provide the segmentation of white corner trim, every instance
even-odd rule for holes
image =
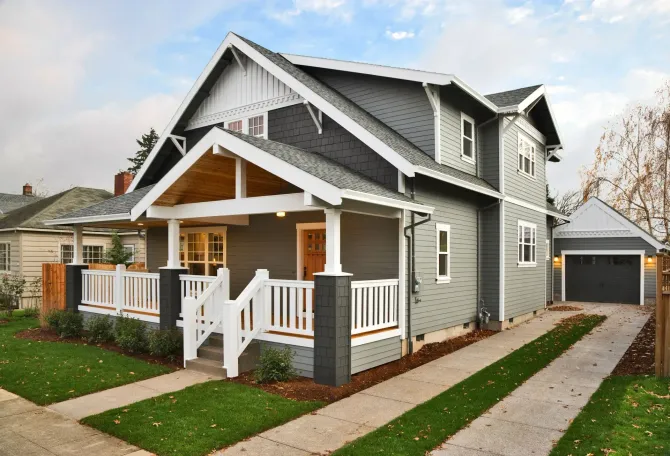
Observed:
[[[504,313],[505,307],[505,201],[500,201],[499,218],[500,245],[499,248],[499,321],[504,321],[505,311]]]
[[[494,198],[503,199],[503,195],[495,190],[485,188],[451,176],[430,169],[419,166],[414,169],[416,169],[416,173],[431,177],[441,181],[479,193],[494,197]]]
[[[512,204],[532,210],[538,212],[557,218],[568,221],[572,218],[562,214],[552,211],[547,210],[547,209],[511,196],[505,196],[504,200]]]

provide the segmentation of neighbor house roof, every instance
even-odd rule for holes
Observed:
[[[553,216],[554,214],[559,215],[565,217],[569,217],[561,211],[553,204],[547,201],[546,204],[546,210]]]
[[[11,211],[35,202],[41,199],[41,197],[13,194],[0,193],[0,216],[7,213]]]
[[[75,187],[50,197],[39,199],[33,203],[14,210],[4,217],[0,219],[0,230],[17,229],[48,229],[52,227],[44,224],[45,221],[53,219],[81,208],[86,207],[109,198],[113,195],[106,190],[80,187]]]

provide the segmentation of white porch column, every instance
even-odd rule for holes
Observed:
[[[84,264],[83,257],[83,227],[79,225],[75,225],[73,231],[73,264]]]
[[[167,269],[177,269],[181,268],[179,256],[180,230],[180,221],[172,219],[167,221],[168,229],[168,256]]]
[[[236,199],[245,198],[247,197],[247,189],[246,166],[246,161],[241,158],[236,158],[236,176],[235,181],[236,195]]]
[[[340,231],[341,211],[340,209],[326,209],[324,210],[326,217],[326,255],[325,274],[338,274],[342,273],[341,256],[340,248],[341,246],[341,235]]]

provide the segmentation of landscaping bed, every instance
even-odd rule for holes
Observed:
[[[580,314],[562,320],[554,329],[478,372],[430,400],[414,408],[383,426],[336,451],[335,455],[365,455],[372,454],[395,455],[413,455],[422,456],[438,446],[502,399],[564,352],[603,321],[605,316]]]
[[[548,307],[549,312],[550,311],[582,311],[583,309],[584,308],[578,306],[562,305],[552,305]]]
[[[392,362],[373,368],[352,376],[352,381],[344,386],[336,387],[316,384],[311,378],[297,377],[289,381],[270,384],[257,384],[253,372],[244,373],[231,381],[260,389],[289,399],[319,401],[329,403],[337,401],[415,368],[491,336],[497,332],[486,330],[475,330],[464,335],[438,343],[427,344],[413,354]]]
[[[655,330],[656,318],[654,312],[649,319],[626,352],[613,371],[611,375],[655,375]]]
[[[295,401],[229,381],[211,381],[99,414],[84,418],[81,422],[159,455],[172,455],[197,456],[209,454],[213,451],[233,444],[310,412],[325,404],[314,401]]]

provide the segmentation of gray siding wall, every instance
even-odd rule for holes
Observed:
[[[552,217],[547,217],[546,232],[546,239],[548,242],[548,260],[545,256],[546,280],[546,290],[545,294],[547,302],[553,300],[552,292],[553,262],[553,247],[552,243],[553,221]]]
[[[572,250],[644,250],[646,255],[656,255],[656,248],[642,238],[636,237],[622,238],[555,238],[554,243],[555,255],[561,256],[563,251]],[[645,257],[644,268],[645,266],[644,279],[644,294],[645,298],[656,298],[656,261],[648,263]],[[554,296],[557,301],[562,299],[562,265],[559,261],[554,267]]]
[[[519,127],[520,120],[509,128],[504,137],[504,161],[505,175],[504,179],[505,195],[515,197],[543,208],[546,206],[546,188],[545,165],[544,155],[545,145],[537,141],[531,136]],[[531,178],[524,174],[521,174],[518,170],[518,141],[519,135],[523,135],[535,144],[536,150],[535,173],[535,178]],[[510,121],[505,119],[505,126]]]
[[[155,227],[151,228],[148,228],[146,234],[146,265],[149,272],[157,273],[159,268],[167,265],[168,254],[167,239],[168,236],[167,227]]]
[[[383,364],[397,360],[401,358],[401,340],[397,337],[396,337],[358,346],[352,347],[351,360],[352,375],[364,371]]]
[[[323,133],[319,134],[314,122],[305,106],[301,105],[296,105],[268,112],[268,139],[291,145],[326,156],[377,181],[391,189],[397,190],[398,174],[396,168],[334,121],[325,115],[322,116]]]
[[[480,176],[496,188],[500,189],[500,172],[499,147],[499,128],[498,121],[495,120],[478,129],[479,148],[479,164]]]
[[[402,135],[431,157],[435,157],[435,135],[433,111],[425,91],[420,83],[367,75],[328,70],[312,70],[315,76],[341,93]]]
[[[303,347],[279,343],[262,341],[260,345],[261,349],[261,353],[269,348],[281,350],[287,347],[291,348],[294,354],[293,362],[293,366],[297,371],[299,375],[304,377],[313,378],[313,364],[314,356],[313,354],[314,350],[310,347]]]
[[[508,319],[544,308],[545,302],[546,281],[545,276],[546,271],[545,264],[546,215],[529,209],[506,202],[504,206],[505,214],[505,293],[504,318]],[[518,224],[519,220],[536,224],[536,267],[518,267]]]
[[[491,320],[499,320],[500,275],[500,206],[497,205],[493,207],[481,212],[480,219],[480,246],[481,250],[480,263],[480,275],[481,297],[484,301],[484,306],[491,314]]]
[[[477,175],[477,164],[466,161],[461,157],[461,136],[462,132],[461,117],[461,110],[457,109],[450,101],[446,95],[442,94],[440,100],[440,150],[441,163],[452,167],[473,175]],[[478,160],[479,140],[478,129],[475,129],[475,143],[476,147],[475,156],[477,162]],[[474,117],[471,112],[464,112],[471,117]]]
[[[427,178],[417,177],[416,186],[416,200],[436,208],[430,222],[416,228],[416,269],[424,277],[419,303],[412,303],[412,335],[419,335],[473,321],[476,317],[477,299],[477,195]],[[449,224],[451,228],[451,283],[436,283],[436,222]]]

